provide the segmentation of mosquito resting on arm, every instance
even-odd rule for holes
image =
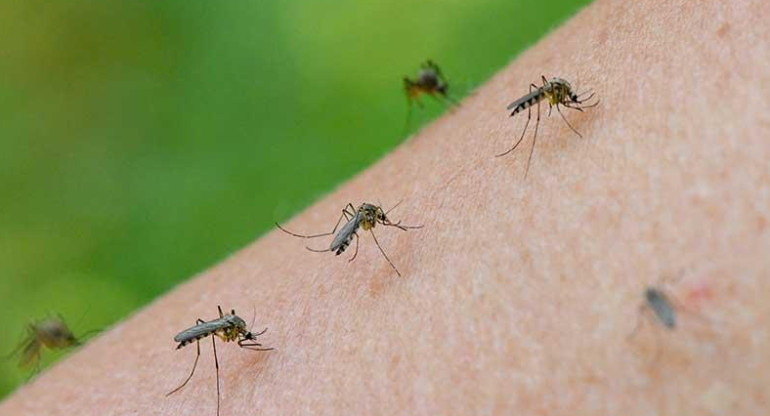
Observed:
[[[270,351],[274,348],[261,348],[262,344],[256,342],[256,338],[265,333],[267,329],[257,333],[252,333],[247,329],[245,321],[234,313],[232,309],[230,314],[224,314],[220,306],[218,306],[219,318],[209,321],[198,319],[195,325],[179,333],[174,337],[174,341],[179,343],[176,349],[180,349],[192,342],[196,342],[197,352],[193,367],[189,375],[180,386],[179,386],[165,395],[169,396],[183,388],[193,376],[200,356],[200,340],[212,335],[212,342],[215,361],[217,388],[217,416],[219,416],[220,402],[219,369],[215,340],[217,336],[224,342],[236,341],[239,347],[256,351]]]
[[[394,227],[404,231],[422,228],[422,226],[409,226],[401,225],[400,221],[393,223],[387,216],[388,213],[397,207],[400,203],[395,206],[386,212],[379,206],[368,203],[363,203],[357,209],[350,203],[342,210],[342,214],[337,223],[331,232],[314,235],[305,235],[297,234],[287,230],[276,223],[277,227],[284,232],[292,236],[309,239],[328,236],[335,235],[328,249],[319,250],[306,247],[309,250],[315,252],[327,252],[331,251],[338,255],[344,252],[350,244],[353,238],[356,237],[356,249],[349,261],[353,261],[358,253],[358,230],[362,229],[371,233],[372,237],[380,251],[398,276],[402,276],[398,270],[382,248],[373,232],[373,228],[378,224],[385,226]],[[344,217],[347,221],[342,227],[338,233],[337,230]]]
[[[549,106],[548,116],[550,117],[553,107],[556,107],[558,113],[571,130],[581,138],[582,136],[569,122],[561,111],[560,106],[582,112],[584,109],[594,107],[599,104],[600,100],[587,104],[595,95],[590,89],[578,95],[572,88],[569,82],[560,78],[553,78],[549,81],[544,76],[540,76],[544,85],[540,87],[534,84],[530,84],[530,92],[508,105],[507,109],[512,111],[509,116],[513,116],[524,110],[528,110],[528,117],[521,135],[512,148],[498,155],[498,157],[507,155],[516,149],[523,139],[532,115],[532,106],[537,105],[537,116],[534,135],[525,173],[526,179],[536,142],[540,118],[540,102],[545,100]],[[587,94],[586,98],[580,98]]]

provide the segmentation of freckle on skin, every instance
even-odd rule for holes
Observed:
[[[729,31],[730,27],[729,23],[724,23],[717,29],[716,34],[718,37],[723,38]]]

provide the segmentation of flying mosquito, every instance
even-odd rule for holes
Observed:
[[[395,206],[386,212],[379,206],[368,203],[363,203],[356,209],[350,202],[342,211],[340,218],[331,232],[314,235],[303,235],[294,233],[287,230],[276,223],[278,228],[288,234],[297,237],[309,239],[327,236],[334,235],[344,217],[347,221],[335,236],[328,249],[321,250],[305,247],[309,250],[315,252],[326,252],[333,251],[337,256],[345,251],[355,236],[356,240],[356,246],[354,254],[348,261],[352,261],[356,258],[358,251],[358,232],[359,228],[370,232],[375,243],[384,257],[399,277],[400,273],[384,251],[375,236],[373,229],[378,223],[384,226],[392,226],[404,231],[422,228],[422,226],[409,226],[401,225],[400,221],[395,223],[391,222],[387,216],[388,213],[397,207],[400,203]]]
[[[34,366],[32,374],[39,372],[42,349],[47,348],[52,350],[61,349],[59,350],[67,349],[81,345],[81,340],[74,335],[67,325],[62,316],[58,315],[48,317],[29,323],[26,328],[26,332],[23,339],[19,344],[6,358],[10,358],[20,353],[19,363],[19,367],[23,367]],[[98,331],[91,331],[83,335],[83,337],[89,334]]]
[[[166,394],[167,397],[180,390],[189,382],[195,371],[200,354],[200,340],[211,335],[215,362],[217,385],[217,416],[219,416],[220,406],[219,366],[216,350],[215,336],[226,342],[236,341],[239,347],[256,351],[270,351],[274,348],[258,348],[263,346],[256,342],[256,338],[266,332],[268,328],[258,333],[253,333],[247,330],[245,321],[234,313],[232,309],[230,314],[224,314],[220,306],[218,306],[219,318],[208,322],[201,319],[196,320],[196,325],[179,333],[174,337],[174,341],[179,343],[176,349],[179,349],[195,341],[197,348],[197,354],[190,374],[181,385]]]
[[[421,65],[420,71],[414,80],[407,77],[403,78],[408,105],[404,129],[404,135],[409,126],[414,102],[421,108],[424,107],[418,98],[422,95],[428,95],[438,99],[441,98],[445,101],[453,105],[458,105],[458,103],[448,95],[448,91],[449,85],[437,64],[430,60]]]
[[[528,117],[523,131],[520,137],[513,147],[503,153],[497,155],[498,157],[507,155],[516,149],[523,139],[531,119],[532,107],[537,103],[537,117],[532,145],[525,173],[526,178],[535,146],[540,119],[540,102],[545,100],[549,106],[548,116],[550,117],[553,107],[556,107],[558,113],[573,132],[582,138],[582,136],[568,121],[561,111],[559,106],[583,112],[583,109],[594,107],[599,104],[599,99],[592,103],[586,104],[596,95],[590,89],[580,94],[575,93],[568,81],[560,78],[553,78],[549,81],[544,76],[540,76],[544,85],[540,87],[534,84],[530,84],[530,92],[508,105],[507,109],[512,111],[510,117],[524,110],[528,110]]]

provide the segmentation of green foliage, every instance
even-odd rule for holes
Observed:
[[[418,1],[203,1],[27,0],[0,2],[0,275],[5,335],[0,340],[0,353],[11,351],[26,322],[54,311],[64,314],[75,334],[112,324],[190,276],[231,253],[359,171],[400,143],[406,108],[401,77],[415,75],[422,61],[430,57],[442,66],[454,97],[461,98],[587,1],[551,0]],[[12,359],[0,362],[0,398],[27,378]],[[426,98],[426,109],[413,114],[411,130],[445,110],[443,106]],[[45,354],[44,365],[59,355]]]

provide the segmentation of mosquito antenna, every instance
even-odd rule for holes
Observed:
[[[397,207],[403,202],[403,199],[401,200],[387,211],[386,213],[385,211],[385,216],[386,216]]]
[[[400,278],[401,277],[400,273],[393,263],[386,254],[376,238],[376,237],[374,233],[371,229],[369,230],[377,246],[390,265],[397,274]]]
[[[254,325],[256,317],[256,308],[257,307],[253,306],[253,318],[251,323],[250,326],[249,332],[250,332]]]

